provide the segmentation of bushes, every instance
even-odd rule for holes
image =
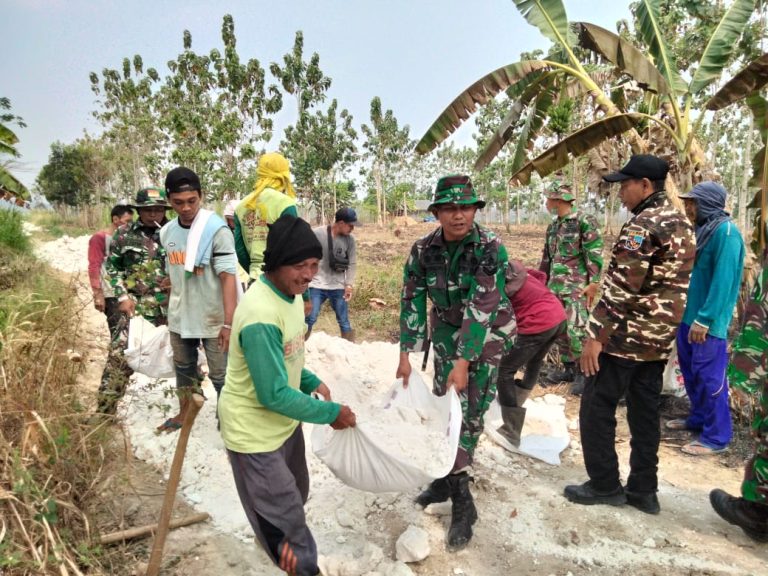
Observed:
[[[0,247],[6,247],[18,252],[28,253],[31,248],[30,240],[23,230],[23,219],[21,213],[9,210],[0,209]]]

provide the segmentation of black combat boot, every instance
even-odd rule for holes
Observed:
[[[715,489],[710,492],[710,503],[718,515],[728,522],[741,528],[747,536],[758,542],[768,542],[768,506],[732,496],[720,489]]]
[[[466,471],[448,477],[452,502],[451,522],[447,538],[447,546],[450,551],[454,551],[464,548],[470,541],[473,535],[472,526],[477,521],[477,511],[469,487],[469,482],[473,480]]]
[[[448,477],[435,479],[427,489],[417,496],[415,502],[423,507],[427,506],[430,504],[443,502],[447,501],[451,494],[448,479]]]
[[[575,362],[564,362],[562,370],[557,370],[549,374],[546,379],[552,384],[556,384],[560,382],[567,382],[569,383],[574,381],[575,373]]]

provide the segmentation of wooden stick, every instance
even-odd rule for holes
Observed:
[[[101,536],[100,543],[105,545],[132,539],[155,535],[159,524],[149,524],[151,525],[140,526],[108,534]],[[169,521],[169,529],[173,529],[190,525],[196,523],[205,521],[210,517],[208,513],[197,513]]]
[[[189,397],[186,398],[187,410],[182,426],[176,448],[159,520],[156,534],[147,570],[146,576],[158,576],[162,559],[164,546],[169,527],[170,519],[181,474],[183,462],[190,433],[197,415],[205,400],[201,394],[193,393],[190,401]],[[180,402],[184,403],[185,399],[182,395]]]

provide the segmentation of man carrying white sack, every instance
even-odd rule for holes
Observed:
[[[239,497],[256,537],[275,563],[287,573],[298,576],[319,574],[316,543],[306,523],[304,508],[308,496],[309,480],[301,422],[328,424],[338,430],[356,425],[355,415],[349,407],[332,402],[330,390],[318,377],[304,367],[304,308],[301,296],[317,272],[322,253],[321,245],[307,222],[286,214],[269,226],[262,274],[253,283],[237,307],[234,317],[226,379],[219,406],[222,438],[226,447]],[[329,401],[317,400],[311,396],[312,391],[321,394]]]

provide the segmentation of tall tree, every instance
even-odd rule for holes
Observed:
[[[409,137],[410,128],[406,125],[400,128],[398,122],[391,108],[383,112],[380,98],[376,96],[371,100],[370,115],[370,125],[363,124],[361,128],[366,138],[363,146],[366,150],[366,156],[370,163],[368,174],[372,177],[376,196],[376,216],[378,225],[382,225],[387,211],[385,201],[385,186],[391,186],[396,183],[391,181],[393,168],[404,161],[405,155],[411,150],[413,143]]]
[[[332,80],[321,71],[319,55],[315,52],[308,61],[304,61],[304,39],[302,31],[297,31],[292,52],[283,55],[283,65],[272,62],[269,69],[279,81],[284,91],[295,99],[297,115],[296,122],[286,128],[281,148],[292,164],[292,170],[299,193],[314,210],[319,221],[325,219],[331,209],[336,210],[336,178],[356,160],[356,132],[352,126],[352,117],[346,109],[338,110],[338,102],[334,99],[326,109],[322,107]]]

